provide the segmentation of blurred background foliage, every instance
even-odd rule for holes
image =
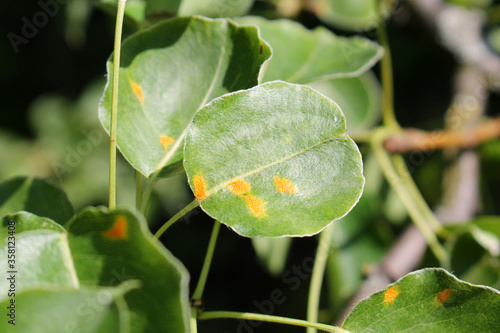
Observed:
[[[112,50],[115,1],[70,0],[57,11],[16,53],[7,36],[12,32],[20,35],[24,16],[30,20],[41,9],[37,1],[3,1],[0,5],[0,97],[2,101],[0,116],[0,182],[17,175],[31,175],[49,180],[65,189],[77,212],[86,205],[107,205],[108,139],[97,118],[97,105],[104,87],[105,63]],[[235,16],[249,13],[272,19],[286,17],[296,20],[309,28],[324,26],[339,35],[348,36],[357,34],[376,40],[376,24],[386,20],[393,61],[396,117],[402,126],[432,130],[444,127],[444,116],[453,95],[453,79],[459,63],[449,51],[443,48],[408,2],[400,2],[391,12],[392,1],[351,1],[346,8],[338,8],[340,2],[330,1],[268,0],[216,1],[216,5],[208,6],[196,1],[151,1],[129,0],[127,6],[125,36],[146,27],[157,21],[178,14],[199,14],[211,16]],[[273,309],[273,314],[299,318],[305,318],[311,261],[317,246],[317,237],[299,239],[253,240],[241,238],[224,227],[220,236],[205,295],[207,310],[230,309],[236,311],[261,312],[260,305],[276,289],[285,292],[286,301]],[[364,195],[351,214],[330,229],[333,235],[322,301],[321,321],[332,322],[340,315],[367,276],[410,222],[399,199],[384,180],[381,170],[366,146],[359,145],[364,158],[367,183]],[[497,218],[480,218],[465,226],[455,227],[446,245],[452,256],[452,270],[459,278],[500,288],[499,231]],[[348,122],[364,130],[376,125],[380,116],[381,91],[378,82],[379,72],[376,65],[373,70],[358,78],[335,82],[325,81],[312,86],[345,105]],[[197,208],[170,229],[163,242],[187,267],[195,283],[203,260],[212,222]],[[182,174],[157,183],[148,214],[148,220],[153,231],[193,199]],[[479,147],[481,179],[480,215],[500,215],[500,177],[498,171],[500,160],[500,140],[494,140]],[[431,208],[440,204],[442,172],[444,164],[441,152],[432,152],[416,165],[412,175]],[[500,51],[499,8],[496,1],[449,0],[456,5],[484,11],[490,21],[484,28],[484,39],[495,53]],[[134,170],[122,159],[118,162],[118,204],[134,206]],[[234,320],[200,322],[200,332],[251,332],[253,327],[244,327]],[[492,117],[499,114],[500,99],[495,92],[489,99],[485,116]],[[263,324],[257,328],[258,332],[276,332],[274,324]],[[429,254],[420,266],[435,265],[435,260]],[[355,87],[365,81],[363,96]],[[288,327],[286,332],[303,332],[300,328]]]

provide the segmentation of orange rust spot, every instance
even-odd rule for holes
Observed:
[[[169,136],[165,135],[161,135],[160,138],[160,142],[165,150],[166,151],[168,151],[168,146],[174,143],[175,141],[175,139],[174,139]]]
[[[384,303],[388,303],[393,302],[395,298],[399,295],[399,291],[397,290],[396,286],[394,286],[390,288],[384,293]]]
[[[144,106],[144,100],[143,96],[142,87],[131,79],[129,77],[129,82],[133,92],[139,100],[142,106]]]
[[[116,239],[126,239],[128,238],[127,233],[127,221],[125,217],[121,216],[117,216],[116,220],[111,229],[103,233],[103,235],[109,238]]]
[[[198,175],[193,178],[194,188],[194,193],[197,200],[202,200],[207,196],[206,183],[203,177],[203,174],[199,174],[201,175]]]
[[[229,184],[229,190],[233,193],[237,195],[241,195],[250,192],[251,188],[251,187],[250,183],[241,178],[237,178]]]
[[[267,216],[266,212],[265,214],[266,204],[262,200],[257,198],[252,195],[244,195],[240,197],[242,197],[247,201],[247,205],[250,210],[256,217]]]
[[[277,191],[283,193],[296,194],[297,192],[296,186],[288,179],[284,178],[281,178],[277,176],[274,176],[274,181],[276,188],[277,186]]]
[[[438,304],[444,304],[450,296],[450,295],[452,291],[451,289],[447,289],[438,293],[437,300]]]

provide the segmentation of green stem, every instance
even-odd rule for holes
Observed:
[[[314,323],[302,320],[295,319],[277,316],[268,315],[251,313],[240,312],[224,311],[211,311],[207,312],[203,312],[198,315],[198,320],[218,319],[229,318],[248,320],[253,320],[267,322],[278,323],[296,326],[307,327],[313,327],[319,330],[328,332],[349,333],[349,332],[339,327],[332,326],[318,323]]]
[[[215,248],[216,243],[220,228],[220,224],[218,221],[214,221],[214,225],[212,231],[204,262],[202,268],[198,282],[192,297],[192,300],[201,300],[206,283],[211,264]]]
[[[214,221],[214,225],[212,231],[211,236],[202,268],[199,279],[192,297],[192,302],[194,303],[201,300],[206,283],[212,260],[220,228],[220,224],[218,221]],[[191,315],[190,319],[191,327],[191,333],[197,333],[197,321],[198,309],[194,305],[191,309]]]
[[[190,322],[190,333],[197,333],[197,315],[198,313],[196,308],[192,307],[191,309]]]
[[[142,174],[138,171],[136,171],[136,209],[139,210],[140,210],[142,205],[143,187],[143,179]]]
[[[126,0],[118,0],[117,16],[116,21],[114,46],[113,69],[112,92],[111,114],[110,127],[110,150],[109,173],[109,209],[114,209],[116,206],[116,144],[118,97],[119,75],[120,64],[121,44],[123,20],[126,2]]]
[[[320,233],[320,237],[313,268],[308,298],[307,319],[310,322],[318,322],[318,313],[320,300],[321,290],[325,269],[330,247],[332,231],[332,225]],[[307,327],[307,333],[316,333],[317,329],[313,327]]]
[[[397,171],[389,155],[382,145],[388,134],[387,129],[381,128],[375,132],[371,142],[371,145],[377,160],[386,178],[394,189],[401,199],[408,213],[417,227],[421,232],[430,248],[443,267],[447,268],[449,261],[446,251],[438,241],[433,229],[429,225],[425,217],[421,212],[419,207],[410,193],[406,186],[406,184]]]
[[[408,169],[401,155],[392,155],[392,161],[400,177],[408,191],[411,196],[416,204],[420,212],[425,218],[428,223],[433,230],[435,232],[443,236],[447,236],[449,234],[447,232],[436,218],[434,214],[426,203],[414,181],[410,174]]]
[[[156,182],[156,178],[151,178],[151,180],[149,180],[143,198],[141,202],[140,210],[143,215],[146,216],[148,206],[150,197],[154,186]]]
[[[156,239],[160,238],[163,233],[174,223],[190,211],[199,205],[199,202],[195,199],[189,204],[176,214],[163,225],[155,234]]]
[[[383,124],[388,127],[394,129],[401,129],[396,119],[394,112],[393,98],[394,88],[393,83],[392,62],[389,44],[386,27],[384,23],[381,23],[379,30],[379,42],[384,49],[384,55],[381,60],[381,78],[383,89]]]

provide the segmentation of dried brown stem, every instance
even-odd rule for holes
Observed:
[[[430,132],[414,129],[406,129],[402,132],[394,135],[390,137],[385,141],[384,146],[387,151],[391,153],[403,153],[411,151],[423,151],[438,150],[446,148],[463,148],[465,149],[474,147],[484,142],[500,137],[500,117],[486,121],[471,129],[463,130],[443,130]]]

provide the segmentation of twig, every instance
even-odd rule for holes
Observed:
[[[494,119],[488,120],[472,129],[462,130],[441,130],[431,132],[415,129],[404,129],[403,132],[392,135],[384,142],[384,146],[387,151],[391,153],[403,153],[411,151],[423,151],[438,150],[446,148],[461,148],[465,149],[472,148],[484,142],[500,137],[500,116]]]

